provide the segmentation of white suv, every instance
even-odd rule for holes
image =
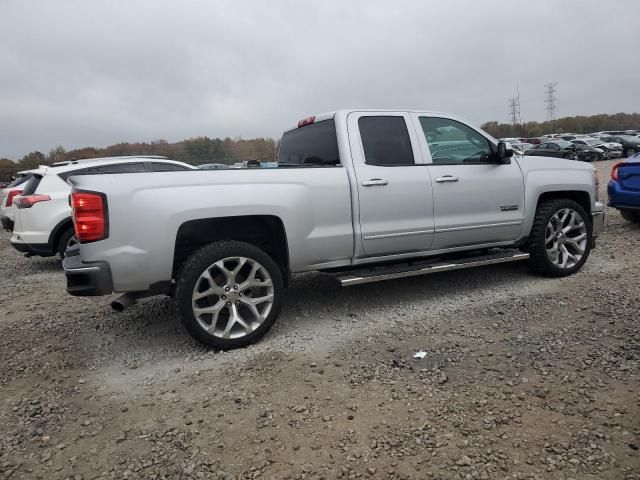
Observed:
[[[63,257],[67,247],[75,242],[74,228],[68,197],[72,189],[66,180],[73,175],[85,175],[109,173],[135,173],[165,171],[181,171],[196,168],[184,163],[153,156],[131,156],[129,157],[116,157],[60,162],[31,171],[31,177],[23,186],[22,193],[14,198],[15,216],[11,241],[13,247],[29,256],[52,256],[58,254]]]
[[[23,188],[32,175],[31,171],[21,171],[16,175],[15,179],[0,192],[0,221],[4,229],[8,231],[12,231],[14,227],[15,209],[14,198],[22,193]]]

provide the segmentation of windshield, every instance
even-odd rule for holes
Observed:
[[[640,140],[640,138],[630,135],[619,135],[620,138],[627,141],[634,142],[639,142]]]
[[[574,145],[570,142],[568,141],[558,140],[555,142],[559,147],[564,148],[569,148],[573,146]]]
[[[596,145],[604,143],[603,142],[598,140],[592,139],[586,139],[583,141],[589,145],[594,146]]]

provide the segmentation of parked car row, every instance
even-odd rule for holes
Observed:
[[[631,134],[615,135],[602,132],[597,134],[586,135],[580,134],[554,134],[536,138],[503,138],[502,140],[511,144],[515,151],[521,154],[536,156],[543,156],[563,158],[585,161],[589,162],[598,160],[618,158],[628,158],[640,152],[640,137]]]

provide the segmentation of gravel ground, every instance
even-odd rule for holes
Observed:
[[[0,478],[297,479],[371,478],[390,479],[640,479],[639,305],[640,228],[623,221],[615,210],[608,210],[607,230],[581,273],[565,279],[544,279],[530,274],[524,264],[504,265],[340,289],[330,279],[314,273],[295,277],[285,309],[271,333],[256,346],[227,353],[208,351],[191,340],[176,319],[168,298],[149,298],[121,314],[111,313],[106,298],[73,298],[64,293],[64,277],[56,259],[26,259],[11,249],[6,232],[0,235],[0,305],[2,333],[0,337]],[[600,162],[598,167],[605,180],[612,162]],[[427,352],[424,359],[411,358],[418,349]]]

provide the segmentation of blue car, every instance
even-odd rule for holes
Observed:
[[[608,185],[609,206],[619,210],[623,218],[634,223],[640,223],[640,153],[630,157],[625,160],[614,165],[611,172],[611,179]]]

